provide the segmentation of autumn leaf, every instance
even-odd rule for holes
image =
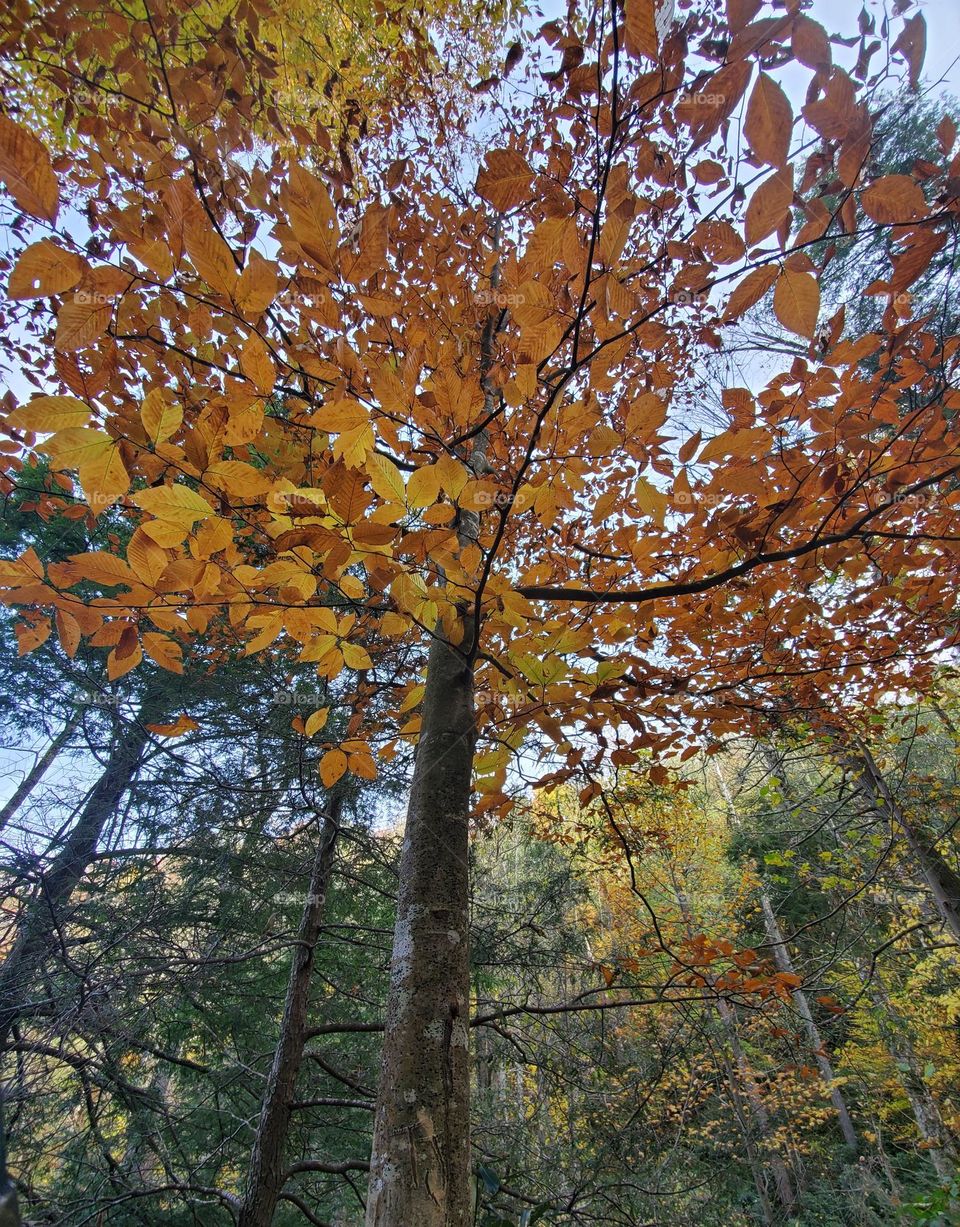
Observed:
[[[83,276],[87,266],[85,261],[79,256],[66,250],[51,240],[44,239],[27,247],[19,256],[10,275],[7,294],[10,299],[26,299],[50,296],[63,293],[75,287]]]
[[[657,0],[624,0],[624,17],[625,47],[630,54],[656,60],[659,55],[659,40],[657,30],[657,10],[663,5]]]
[[[88,405],[72,397],[66,396],[38,396],[12,412],[7,418],[7,424],[16,428],[40,434],[51,433],[73,427],[85,427],[89,421],[92,412]]]
[[[476,184],[476,191],[500,212],[506,212],[524,202],[530,194],[533,173],[522,155],[518,151],[507,149],[494,149],[487,153],[484,166],[479,173]]]
[[[59,205],[59,187],[46,149],[40,141],[23,127],[4,116],[0,116],[0,180],[10,193],[20,209],[34,217],[52,223],[56,221]]]
[[[142,643],[143,647],[152,660],[166,670],[179,674],[183,674],[182,650],[179,644],[168,636],[153,632],[145,632],[142,636]]]
[[[146,725],[149,731],[161,736],[172,738],[181,736],[190,731],[196,730],[199,726],[196,721],[184,714],[178,717],[175,722],[166,724],[160,723]]]
[[[150,514],[160,519],[190,528],[198,520],[203,519],[214,514],[213,508],[200,494],[184,485],[178,483],[151,488],[141,491],[132,496],[132,502]]]
[[[784,327],[801,336],[812,339],[815,333],[819,314],[820,298],[819,284],[812,274],[783,269],[778,277],[774,293],[774,312]]]
[[[861,193],[861,204],[865,212],[873,221],[883,224],[893,224],[910,222],[926,215],[927,209],[925,198],[918,184],[910,176],[897,174],[885,176],[868,187]]]
[[[794,192],[792,165],[777,171],[762,182],[752,195],[748,204],[745,221],[745,234],[747,245],[753,247],[779,229],[788,216]]]
[[[180,426],[183,416],[182,409],[178,406],[170,403],[169,395],[164,389],[154,388],[145,397],[140,410],[141,419],[145,432],[152,443],[159,444],[171,436]]]
[[[785,166],[788,157],[792,132],[793,114],[789,101],[780,86],[766,72],[761,72],[750,96],[744,127],[744,133],[753,151],[762,161],[777,167]]]
[[[313,712],[307,719],[304,726],[304,733],[307,737],[311,737],[316,732],[322,729],[326,724],[329,714],[329,708],[322,708]]]
[[[778,269],[776,265],[768,264],[752,270],[736,286],[727,303],[724,319],[728,321],[737,319],[763,298],[776,281],[778,276]]]
[[[57,326],[54,343],[56,349],[66,353],[86,347],[105,333],[109,326],[114,308],[110,301],[103,301],[101,294],[80,292],[72,300],[61,307],[57,316]]]
[[[333,749],[326,752],[320,760],[319,769],[321,780],[325,787],[329,789],[347,772],[347,756],[341,749]]]

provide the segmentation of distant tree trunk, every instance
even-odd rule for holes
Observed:
[[[245,1195],[239,1214],[238,1227],[270,1227],[284,1183],[283,1157],[297,1081],[307,1036],[307,1018],[311,978],[316,946],[323,920],[342,808],[342,793],[334,792],[321,829],[291,964],[279,1038],[264,1093],[259,1121],[252,1149]]]
[[[846,1144],[855,1152],[859,1149],[859,1141],[842,1094],[836,1083],[836,1076],[828,1057],[820,1031],[815,1022],[805,992],[798,986],[790,991],[794,1005],[803,1022],[812,1051],[821,1075],[829,1090],[831,1101],[837,1113],[839,1125]],[[797,975],[769,897],[765,890],[761,890],[760,898],[765,927],[777,966],[782,973]],[[770,745],[762,744],[761,749],[773,777],[777,779],[787,796],[788,785],[779,769],[780,764]],[[723,774],[714,759],[714,766],[732,818],[736,816],[736,810]]]
[[[859,1142],[843,1096],[836,1082],[836,1076],[826,1052],[823,1039],[813,1017],[805,994],[800,987],[790,990],[794,1005],[803,1022],[812,1051],[823,1079],[829,1089],[831,1101],[836,1111],[842,1134],[847,1145],[854,1151],[858,1150]],[[766,893],[761,892],[761,904],[768,938],[772,947],[775,961],[781,972],[796,975],[795,970],[769,898]]]
[[[885,816],[892,828],[899,827],[931,891],[935,905],[944,922],[956,941],[960,943],[960,878],[939,853],[915,828],[890,790],[868,746],[858,738],[855,751],[847,751],[843,760],[856,776],[860,788],[877,811]]]
[[[735,1060],[740,1083],[757,1126],[758,1133],[762,1140],[772,1147],[773,1127],[759,1088],[740,1041],[736,1017],[728,1002],[723,997],[718,997],[717,1006]],[[778,1154],[770,1153],[769,1161],[779,1202],[785,1211],[789,1212],[795,1204],[796,1198],[792,1180],[785,1162]]]
[[[29,905],[7,956],[0,967],[0,1048],[6,1047],[10,1031],[22,1013],[24,999],[50,948],[52,933],[64,923],[66,906],[94,856],[101,833],[136,775],[148,737],[146,722],[153,718],[143,707],[130,729],[118,731],[106,768],[88,796],[78,820],[68,834],[61,850],[47,870],[43,872],[36,896]],[[6,1135],[0,1138],[0,1227],[16,1227],[20,1223],[15,1190],[6,1169]]]
[[[745,1097],[756,1127],[757,1134],[769,1149],[769,1167],[773,1174],[777,1197],[784,1210],[789,1212],[797,1198],[786,1162],[774,1151],[772,1140],[774,1131],[760,1090],[740,1041],[739,1030],[735,1012],[726,999],[718,992],[716,999],[716,1008],[736,1064],[737,1078],[731,1084],[731,1090],[736,1096],[741,1090]],[[681,913],[689,937],[693,937],[694,925],[688,897],[677,878],[671,861],[669,870]],[[770,1211],[761,1181],[758,1186],[765,1215]],[[709,988],[714,989],[713,977],[703,974]],[[728,1073],[732,1076],[733,1072],[728,1063]]]
[[[6,1155],[6,1139],[4,1110],[5,1106],[3,1096],[0,1094],[0,1227],[21,1227],[22,1220],[20,1214],[16,1187],[7,1170]]]
[[[875,972],[868,985],[868,992],[878,1013],[879,1029],[885,1045],[896,1063],[900,1080],[911,1106],[918,1132],[938,1178],[945,1181],[951,1179],[957,1172],[958,1155],[954,1141],[943,1120],[938,1104],[924,1081],[906,1022],[893,1005],[879,976]]]
[[[38,756],[33,766],[12,795],[0,810],[0,830],[1,832],[30,795],[60,751],[69,739],[80,723],[80,715],[75,715],[70,718],[57,736],[53,738],[43,753]]]
[[[106,768],[89,794],[77,821],[68,834],[61,850],[43,873],[34,899],[29,904],[9,953],[0,968],[0,1046],[5,1046],[11,1028],[22,1012],[23,1002],[31,983],[50,948],[52,935],[65,920],[65,908],[93,858],[104,827],[117,810],[121,799],[131,784],[140,766],[149,735],[145,723],[154,717],[142,709],[131,726],[118,732]]]

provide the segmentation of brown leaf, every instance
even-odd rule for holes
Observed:
[[[927,208],[923,192],[913,179],[906,175],[887,175],[864,190],[861,196],[861,204],[865,212],[873,221],[883,224],[893,224],[909,222],[925,215]]]
[[[54,242],[44,239],[27,247],[20,255],[10,275],[8,287],[8,297],[12,299],[25,299],[55,295],[71,289],[80,281],[87,267],[86,262],[79,256],[64,249]]]
[[[791,165],[779,170],[762,182],[753,194],[748,205],[745,220],[745,233],[747,245],[752,247],[779,229],[788,213],[793,197],[793,170]]]
[[[774,312],[782,324],[791,331],[801,336],[812,339],[816,330],[820,301],[819,287],[816,279],[812,274],[784,269],[778,278],[774,294]]]
[[[496,149],[487,153],[484,167],[480,170],[476,183],[476,191],[500,212],[505,212],[521,204],[529,195],[534,174],[521,154],[514,150]]]
[[[8,118],[0,116],[0,179],[22,211],[32,216],[52,223],[56,221],[59,204],[59,187],[46,149],[34,135]]]
[[[785,165],[788,157],[792,132],[793,114],[789,101],[781,88],[768,74],[761,72],[749,99],[744,127],[744,133],[754,152],[763,162],[780,167]]]

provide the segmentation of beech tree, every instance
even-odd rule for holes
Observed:
[[[506,51],[502,69],[473,93],[473,105],[431,109],[401,97],[335,142],[258,107],[258,52],[223,36],[197,59],[177,55],[181,5],[148,10],[122,54],[124,89],[112,84],[63,149],[49,149],[23,121],[30,106],[15,73],[0,124],[0,178],[20,215],[2,325],[31,396],[8,394],[4,421],[14,489],[24,454],[47,455],[61,486],[38,500],[37,514],[119,515],[127,529],[104,547],[46,563],[33,548],[0,565],[4,601],[20,610],[19,644],[29,652],[55,634],[69,657],[83,641],[106,649],[111,680],[151,662],[179,674],[187,644],[214,670],[238,651],[295,659],[348,689],[352,718],[336,735],[322,706],[297,727],[320,747],[319,776],[328,790],[350,775],[368,781],[410,741],[415,745],[366,1215],[369,1227],[460,1227],[470,1221],[468,843],[471,822],[497,822],[512,806],[510,765],[533,729],[545,748],[542,787],[574,780],[583,805],[602,795],[602,770],[641,766],[663,784],[666,758],[696,754],[699,737],[735,731],[797,661],[810,677],[855,675],[867,703],[889,689],[919,624],[946,645],[956,632],[955,556],[941,548],[957,534],[956,345],[902,296],[947,241],[958,210],[954,125],[939,125],[939,158],[877,176],[871,157],[874,31],[863,23],[855,63],[798,5],[766,12],[759,0],[693,9],[633,0],[596,11],[570,10]],[[725,429],[677,441],[701,351],[772,287],[776,317],[808,347],[763,389],[724,389]],[[890,299],[876,332],[847,338],[841,311],[821,322],[819,280],[832,258],[832,226],[851,244],[883,227],[892,237],[884,279],[869,290]],[[51,98],[83,67],[63,33],[65,12],[17,6],[2,17],[5,52],[41,39],[52,54],[32,69]],[[916,87],[924,50],[923,17],[904,5],[888,34],[889,66]],[[787,63],[807,70],[808,92],[799,107],[776,80]]]

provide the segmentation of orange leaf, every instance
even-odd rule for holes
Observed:
[[[874,183],[862,192],[861,201],[864,212],[874,221],[881,224],[905,223],[924,216],[928,210],[922,190],[912,178],[906,175],[888,175]]]
[[[514,150],[496,149],[488,152],[484,166],[479,173],[476,184],[476,191],[499,211],[504,212],[519,205],[528,198],[532,183],[533,173],[521,154]]]
[[[44,239],[27,247],[20,255],[10,275],[8,286],[8,297],[12,299],[25,299],[55,295],[71,290],[81,280],[86,268],[86,262],[79,256],[65,250],[52,241]]]
[[[0,179],[22,211],[32,216],[52,223],[56,221],[59,203],[59,187],[46,149],[34,135],[8,118],[0,116]]]
[[[322,782],[326,788],[330,788],[343,776],[347,769],[347,756],[340,749],[332,749],[324,754],[320,762],[319,769]]]
[[[778,167],[784,166],[788,158],[793,122],[793,112],[787,97],[781,88],[768,74],[761,72],[749,100],[744,128],[744,133],[754,152],[762,161]]]
[[[778,278],[774,294],[774,312],[782,324],[791,331],[801,336],[812,339],[816,330],[820,303],[820,292],[816,278],[811,274],[784,269]]]

